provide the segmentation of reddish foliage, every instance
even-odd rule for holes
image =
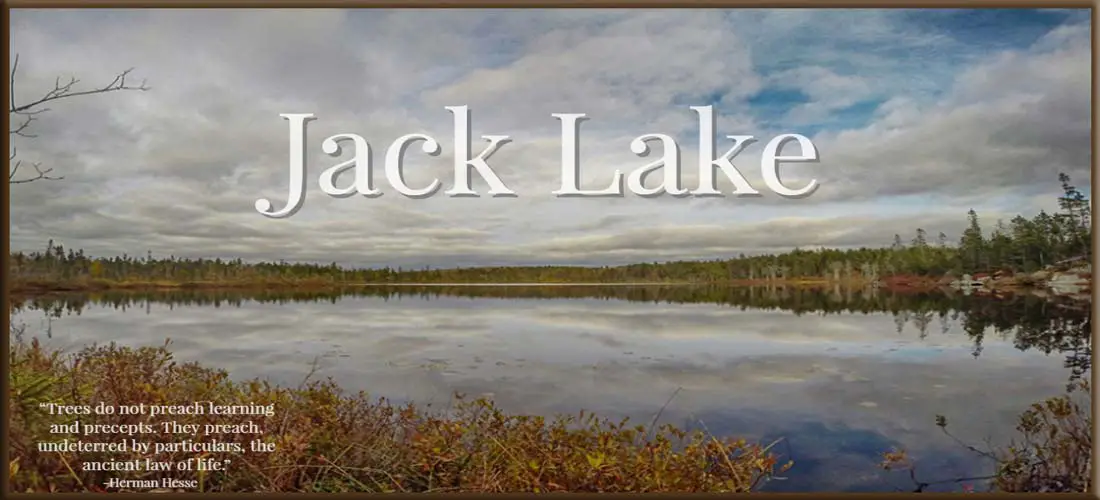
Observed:
[[[891,275],[880,280],[882,286],[887,289],[893,291],[928,291],[938,288],[939,283],[937,278],[927,276],[909,275]]]

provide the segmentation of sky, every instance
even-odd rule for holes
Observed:
[[[889,246],[896,233],[909,240],[917,228],[957,239],[972,208],[986,224],[1057,208],[1058,172],[1066,172],[1080,188],[1091,185],[1091,62],[1089,10],[826,10],[822,9],[546,10],[11,10],[11,54],[20,56],[15,88],[16,103],[27,102],[53,88],[56,78],[78,77],[82,88],[101,86],[126,69],[150,90],[77,97],[56,102],[32,124],[34,138],[14,137],[19,159],[40,163],[65,179],[11,185],[11,249],[42,250],[48,240],[98,256],[139,255],[329,262],[353,266],[437,267],[539,264],[605,265],[686,259],[710,259],[816,247]],[[617,169],[625,174],[659,160],[663,148],[655,143],[648,157],[632,153],[631,141],[642,134],[666,133],[679,143],[684,188],[699,186],[699,120],[691,106],[713,106],[718,155],[734,146],[728,135],[750,135],[758,140],[732,159],[760,196],[558,198],[562,175],[562,130],[552,113],[585,113],[580,135],[581,186],[586,189],[605,189]],[[469,106],[472,156],[488,145],[481,135],[508,135],[511,140],[486,160],[515,197],[488,197],[488,184],[473,174],[476,197],[448,198],[454,175],[454,124],[446,106]],[[378,197],[331,198],[319,190],[318,175],[356,154],[349,142],[335,158],[322,151],[324,138],[341,133],[359,134],[370,144]],[[290,218],[272,219],[257,213],[255,202],[264,197],[282,209],[288,193],[289,129],[283,113],[313,113],[305,145],[307,194],[303,208]],[[813,179],[820,185],[809,197],[788,198],[769,191],[761,176],[760,157],[769,139],[790,132],[811,138],[820,161],[780,164],[780,178],[795,190]],[[387,183],[383,167],[390,142],[412,132],[435,137],[443,152],[432,158],[415,144],[405,153],[405,182],[417,189],[438,178],[443,188],[431,198],[406,198]],[[335,184],[348,187],[355,181],[348,171]],[[728,195],[735,187],[723,178],[717,186]],[[800,154],[794,142],[782,154]]]

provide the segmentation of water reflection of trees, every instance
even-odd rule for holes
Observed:
[[[974,295],[968,296],[939,293],[894,293],[877,289],[856,290],[839,287],[823,289],[772,287],[680,286],[378,286],[328,290],[200,290],[121,292],[43,296],[13,300],[12,312],[43,311],[49,318],[80,314],[86,307],[109,307],[123,311],[137,308],[149,312],[153,304],[163,304],[169,307],[239,307],[246,303],[282,304],[306,302],[336,302],[348,296],[381,298],[386,301],[407,298],[431,300],[447,297],[494,299],[561,299],[614,300],[676,304],[709,303],[741,308],[782,310],[797,314],[861,314],[884,313],[893,315],[899,333],[913,327],[922,340],[937,323],[941,333],[947,334],[953,323],[958,323],[973,342],[973,355],[980,356],[985,338],[990,333],[1012,341],[1018,349],[1064,354],[1073,379],[1082,378],[1090,370],[1091,348],[1091,328],[1090,305],[1054,298],[1025,295],[996,298]]]
[[[990,330],[1004,334],[1006,338],[1010,338],[1019,350],[1037,350],[1046,354],[1061,353],[1066,356],[1065,365],[1071,372],[1071,380],[1077,380],[1085,376],[1091,366],[1091,304],[1082,304],[1065,301],[1054,301],[1032,296],[1022,296],[1003,301],[969,301],[961,310],[965,312],[963,326],[967,333],[974,341],[978,353],[985,334]]]

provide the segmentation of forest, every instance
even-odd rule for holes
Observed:
[[[1018,215],[1009,221],[982,221],[974,210],[968,211],[969,226],[954,241],[942,232],[933,237],[922,228],[916,228],[911,236],[895,235],[893,243],[879,248],[817,249],[794,249],[788,252],[699,261],[674,261],[598,267],[566,266],[512,266],[441,269],[350,268],[331,263],[250,262],[218,259],[143,256],[93,257],[50,240],[42,251],[9,253],[8,267],[12,290],[33,292],[138,287],[173,287],[326,286],[360,284],[425,283],[689,283],[796,281],[865,282],[896,275],[935,277],[984,272],[1031,272],[1067,259],[1091,255],[1091,203],[1089,197],[1072,184],[1067,174],[1059,174],[1062,190],[1057,213],[1042,211],[1030,218]]]

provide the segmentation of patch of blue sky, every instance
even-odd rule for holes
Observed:
[[[1089,11],[1084,9],[922,9],[902,11],[905,22],[922,31],[943,33],[975,52],[1026,49],[1055,28],[1068,22],[1077,22],[1088,19]]]
[[[885,98],[874,98],[857,102],[849,106],[830,112],[826,118],[814,122],[788,125],[789,132],[803,135],[811,138],[823,131],[828,130],[832,131],[858,129],[862,128],[870,124],[880,106],[885,102]],[[785,128],[783,132],[788,132]]]
[[[786,88],[773,86],[756,93],[747,100],[747,104],[752,108],[754,116],[764,124],[779,124],[784,116],[797,106],[811,102],[810,96],[798,89]]]
[[[662,131],[666,133],[670,133],[679,143],[682,147],[697,144],[699,129],[698,115],[688,107],[712,106],[714,115],[720,119],[725,114],[742,114],[746,111],[744,103],[730,101],[724,98],[729,94],[729,88],[720,88],[706,93],[689,95],[682,94],[673,96],[670,100],[670,108],[668,112],[680,114],[684,117],[682,129],[675,131]],[[761,131],[755,130],[725,130],[720,126],[713,132],[719,144],[725,135],[756,135]]]
[[[671,104],[678,107],[695,106],[701,106],[712,105],[718,107],[722,105],[724,98],[729,92],[729,88],[716,88],[707,93],[699,95],[686,95],[682,94],[671,97]]]
[[[873,97],[856,102],[848,106],[831,111],[821,119],[810,121],[793,122],[788,119],[788,115],[799,106],[812,102],[811,98],[805,93],[798,89],[772,87],[763,90],[752,96],[746,103],[751,109],[752,114],[760,126],[774,133],[797,133],[811,138],[825,130],[837,131],[863,128],[869,124],[876,115],[878,108],[886,101],[886,97]]]
[[[877,106],[891,97],[902,95],[919,102],[938,98],[951,87],[950,83],[967,68],[1002,51],[1027,49],[1056,28],[1070,22],[1088,22],[1090,14],[1087,9],[918,9],[920,10],[823,12],[804,23],[805,29],[789,31],[781,41],[761,32],[749,36],[755,70],[766,79],[776,78],[785,71],[817,65],[837,75],[859,77],[870,89],[865,99],[844,109],[833,111],[828,119],[817,123],[799,124],[801,133],[811,135],[821,131],[861,127],[871,119]],[[746,102],[753,117],[771,127],[790,127],[781,120],[790,110],[811,100],[805,92],[786,82],[774,80]],[[834,30],[850,26],[849,35],[838,35]],[[880,34],[885,30],[896,33],[895,37],[885,38]]]

